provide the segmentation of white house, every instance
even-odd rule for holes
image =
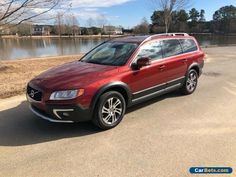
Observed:
[[[103,28],[103,32],[104,34],[115,35],[119,35],[123,34],[123,32],[122,27],[108,26],[104,26]]]

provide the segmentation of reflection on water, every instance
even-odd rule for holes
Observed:
[[[50,56],[67,55],[71,55],[76,54],[85,53],[91,49],[105,40],[106,39],[86,39],[74,38],[76,39],[68,38],[45,38],[35,39],[23,38],[20,38],[16,39],[0,39],[0,60],[6,60],[19,59],[26,58],[41,57]]]
[[[199,42],[201,46],[207,46],[212,45],[223,46],[232,45],[232,44],[236,45],[236,36],[230,36],[214,35],[197,35],[195,36]]]
[[[102,42],[107,39],[103,39],[97,38],[97,39],[65,38],[47,38],[31,39],[19,38],[17,39],[0,39],[0,60],[10,60],[28,58],[43,57],[48,56],[71,55],[76,54],[85,53],[94,47]],[[219,46],[225,45],[236,44],[236,36],[227,36],[205,35],[199,35],[195,36],[198,40],[202,46],[215,45],[221,45]]]

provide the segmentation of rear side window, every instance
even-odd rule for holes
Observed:
[[[184,54],[185,53],[196,51],[198,50],[198,48],[194,40],[192,39],[181,39],[179,40],[182,46]]]
[[[162,41],[163,47],[163,51],[165,58],[181,54],[183,53],[179,40],[175,39],[172,39],[168,40],[164,40]]]

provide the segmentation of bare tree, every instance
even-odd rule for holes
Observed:
[[[93,19],[91,18],[90,17],[87,21],[88,28],[89,27],[93,27],[95,23]]]
[[[108,22],[108,21],[105,15],[101,14],[103,15],[99,15],[96,20],[97,22],[98,27],[103,28],[105,24],[106,25]]]
[[[77,18],[72,14],[65,16],[66,26],[66,32],[67,34],[75,36],[75,35],[79,34],[79,24]]]
[[[0,3],[0,27],[7,26],[10,24],[14,24],[17,25],[22,23],[23,22],[28,21],[46,13],[57,7],[61,2],[63,0],[1,0]]]
[[[56,16],[55,24],[56,28],[56,32],[61,38],[61,36],[65,31],[64,15],[62,12],[58,12]]]
[[[72,35],[74,35],[74,36],[79,34],[80,29],[78,20],[77,19],[73,14],[71,17],[71,21]]]
[[[177,11],[181,9],[183,9],[189,6],[191,1],[192,0],[152,0],[152,7],[154,7],[156,11],[157,9],[164,12],[164,16],[165,30],[167,34],[169,30],[169,29],[172,19],[172,13],[173,11]]]
[[[142,35],[147,34],[149,34],[149,24],[146,18],[143,18],[140,23],[139,25],[138,23],[138,25],[134,27],[134,33],[137,34],[144,34]]]
[[[87,26],[89,27],[88,32],[90,36],[91,34],[92,36],[93,32],[92,28],[95,24],[94,20],[91,18],[90,17],[87,21]]]
[[[108,22],[108,21],[105,15],[101,14],[103,15],[99,15],[96,20],[97,22],[98,27],[101,29],[101,37],[104,32],[104,27]]]
[[[22,36],[22,35],[25,36],[31,36],[32,34],[32,24],[28,22],[24,22],[26,23],[19,24],[17,30],[18,28],[17,32],[18,34]]]

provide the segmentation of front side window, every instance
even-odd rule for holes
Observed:
[[[137,58],[149,57],[153,60],[158,60],[163,58],[162,51],[161,41],[153,41],[155,42],[150,42],[146,44],[141,47],[139,52],[137,56]]]
[[[185,53],[196,51],[198,50],[198,48],[194,40],[192,39],[181,39],[179,40],[182,46],[184,54]]]
[[[87,54],[81,61],[84,62],[98,64],[104,65],[119,66],[125,65],[128,60],[131,56],[138,46],[139,45],[135,43],[115,42],[107,42],[99,46]]]
[[[168,40],[164,40],[162,41],[163,45],[161,46],[163,46],[163,50],[165,58],[181,54],[183,53],[182,50],[180,43],[177,39],[170,39]]]

